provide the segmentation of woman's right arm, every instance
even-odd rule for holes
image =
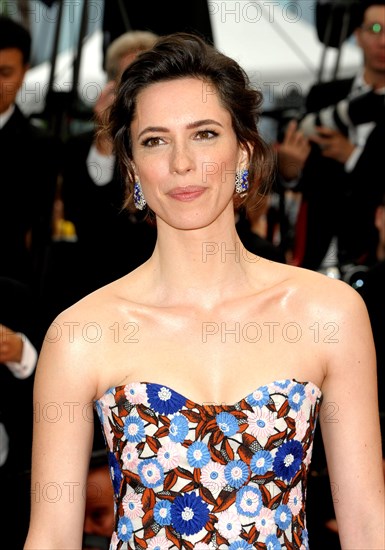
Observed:
[[[95,394],[94,373],[91,369],[91,354],[84,339],[75,337],[71,327],[77,327],[76,320],[66,312],[53,323],[47,333],[37,367],[34,390],[34,428],[32,458],[31,499],[31,517],[29,531],[24,548],[30,550],[74,550],[82,547],[86,481],[93,439],[93,419],[92,400]]]

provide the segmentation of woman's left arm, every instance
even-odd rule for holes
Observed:
[[[335,342],[327,344],[327,370],[322,389],[324,397],[320,413],[320,420],[341,546],[343,550],[376,550],[385,549],[385,508],[384,485],[378,403],[376,363],[375,352],[369,318],[364,303],[356,291],[344,283],[338,283],[336,303],[345,304],[338,314],[338,334]]]

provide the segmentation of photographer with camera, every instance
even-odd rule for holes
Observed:
[[[385,137],[385,2],[381,0],[362,0],[354,14],[355,38],[363,53],[363,68],[355,77],[318,84],[312,87],[306,100],[306,114],[300,122],[298,128],[302,135],[310,141],[312,146],[295,189],[302,192],[302,202],[299,214],[296,239],[296,263],[306,268],[322,271],[325,260],[339,268],[342,278],[350,277],[347,273],[353,266],[362,265],[369,266],[374,261],[377,238],[376,229],[373,222],[375,209],[385,189],[384,178],[379,176],[383,171],[383,145]]]

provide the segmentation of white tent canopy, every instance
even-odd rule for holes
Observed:
[[[272,107],[276,100],[289,94],[293,90],[302,95],[306,93],[311,85],[317,81],[324,47],[318,38],[315,26],[305,21],[301,9],[301,3],[270,0],[209,0],[208,5],[212,26],[215,45],[224,53],[236,59],[248,73],[253,83],[262,89],[265,99],[264,108]],[[78,92],[85,104],[93,105],[106,80],[102,67],[102,32],[98,30],[88,37],[83,46],[80,70]],[[50,63],[46,62],[29,70],[18,99],[19,105],[26,114],[37,113],[43,110],[47,92],[50,70]],[[74,53],[68,50],[57,57],[54,85],[56,91],[69,91],[72,87],[72,69]],[[342,47],[338,76],[353,75],[361,64],[361,52],[354,42],[349,40]],[[338,51],[331,48],[326,55],[324,78],[332,77]]]
[[[232,1],[210,0],[209,5],[215,43],[221,51],[237,60],[249,75],[252,81],[264,90],[266,103],[273,104],[276,95],[284,95],[294,88],[302,95],[307,93],[309,87],[317,81],[324,47],[318,38],[315,26],[305,22],[301,8],[301,3],[289,2],[279,2],[272,0],[248,1]],[[361,63],[360,49],[353,43],[347,40],[342,48],[338,76],[353,75]],[[338,53],[336,49],[332,48],[327,51],[323,75],[323,79],[332,77]]]
[[[92,105],[99,95],[106,82],[106,77],[102,67],[102,33],[99,29],[86,39],[83,46],[79,74],[78,92],[80,97],[86,105]],[[47,93],[51,67],[51,62],[45,62],[28,70],[18,97],[18,103],[23,112],[28,115],[41,112],[44,108]],[[73,65],[75,54],[71,49],[58,55],[56,60],[55,75],[53,86],[53,91],[64,92],[71,92],[73,79]]]

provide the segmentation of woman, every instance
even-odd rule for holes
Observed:
[[[335,506],[343,548],[383,548],[384,506],[374,353],[367,313],[359,296],[347,285],[315,273],[255,257],[242,247],[234,226],[234,201],[256,206],[262,178],[269,172],[269,155],[258,134],[255,121],[261,100],[236,62],[219,53],[195,36],[181,34],[162,38],[152,50],[140,55],[124,74],[110,117],[111,133],[129,190],[128,199],[142,209],[146,203],[156,217],[158,240],[152,257],[134,272],[92,294],[61,314],[51,327],[39,362],[35,390],[35,435],[33,452],[32,515],[26,549],[80,548],[84,511],[82,490],[85,485],[93,431],[89,404],[95,402],[108,446],[116,509],[111,549],[142,548],[308,548],[304,503],[313,436],[323,394],[320,419],[336,501]]]

